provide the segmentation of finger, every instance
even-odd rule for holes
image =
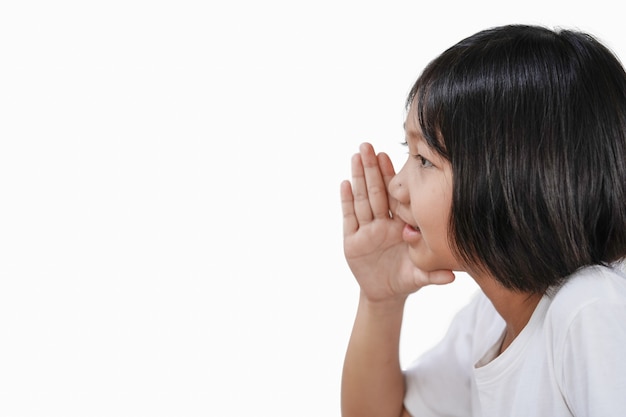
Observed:
[[[373,217],[368,195],[367,184],[361,154],[355,154],[352,159],[352,189],[354,205],[354,209],[357,220],[360,224],[369,223]]]
[[[377,156],[378,162],[382,176],[386,186],[387,186],[391,180],[396,174],[392,163],[388,155],[384,152],[380,152]]]
[[[345,237],[354,233],[358,230],[358,221],[354,209],[354,200],[352,192],[352,186],[348,180],[342,182],[340,188],[341,202],[343,217],[343,233]]]
[[[388,200],[389,209],[391,213],[395,213],[398,202],[395,198],[393,198],[389,192],[389,186],[391,181],[396,174],[392,161],[386,153],[382,152],[377,155],[378,161],[385,186],[387,190]]]
[[[368,199],[374,218],[389,218],[389,208],[387,190],[378,160],[373,148],[370,144],[365,143],[360,146],[361,157],[364,168]]]
[[[438,285],[443,285],[448,284],[454,281],[455,277],[454,273],[450,270],[437,270],[429,273],[428,279],[431,284]]]

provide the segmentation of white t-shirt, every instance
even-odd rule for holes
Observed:
[[[596,266],[586,268],[571,276],[559,290],[542,298],[525,328],[501,355],[496,356],[504,334],[505,323],[482,292],[456,316],[442,342],[413,363],[405,372],[407,388],[404,404],[413,417],[443,416],[504,417],[514,416],[569,417],[626,417],[626,276],[622,270]]]

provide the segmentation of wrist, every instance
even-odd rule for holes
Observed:
[[[369,312],[382,315],[402,313],[407,299],[408,295],[399,295],[383,299],[373,299],[367,296],[366,292],[360,291],[359,308],[368,310]]]

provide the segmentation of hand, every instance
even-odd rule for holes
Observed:
[[[393,216],[398,201],[388,194],[387,189],[395,173],[391,160],[384,152],[376,155],[373,148],[370,144],[365,143],[360,146],[360,152],[352,157],[352,184],[345,180],[341,185],[341,196],[343,216],[344,244],[344,253],[347,261],[365,296],[372,301],[379,301],[402,298],[426,285],[433,284],[444,284],[454,281],[454,276],[451,271],[440,271],[426,272],[419,269],[412,263],[409,257],[407,244],[402,240],[403,221]]]

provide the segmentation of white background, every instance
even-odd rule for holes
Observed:
[[[456,41],[486,27],[510,23],[531,23],[580,29],[592,32],[625,58],[623,15],[612,2],[532,1],[521,2],[369,1],[130,1],[88,2],[5,1],[0,5],[0,416],[339,416],[339,387],[342,362],[355,311],[358,289],[342,257],[339,182],[349,176],[349,160],[361,141],[370,141],[401,163],[405,96],[425,64]],[[425,289],[409,299],[400,356],[405,365],[444,334],[447,322],[476,289],[469,277],[461,275],[452,286]]]

